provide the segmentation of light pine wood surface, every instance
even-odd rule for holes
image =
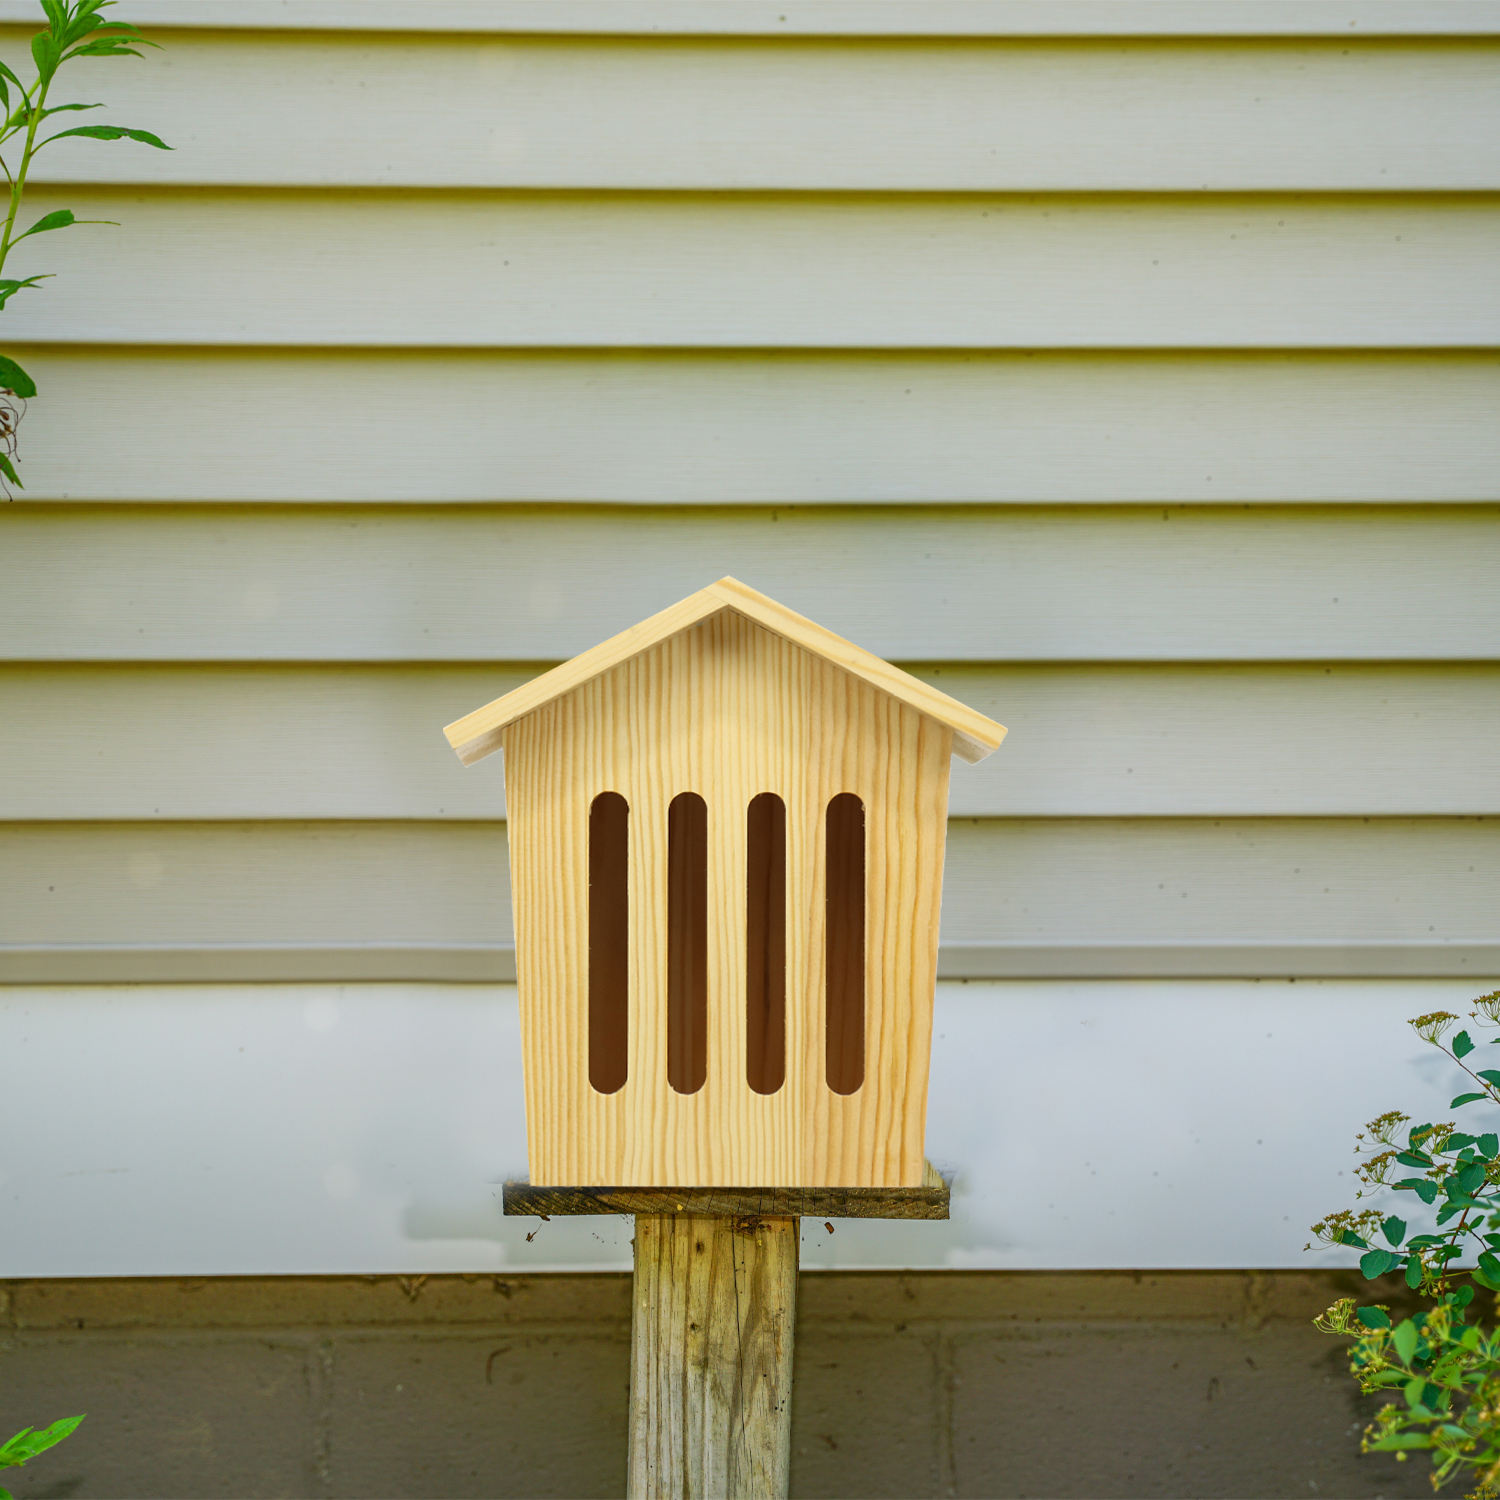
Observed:
[[[797,1218],[738,1219],[721,1217],[639,1215],[635,1221],[631,1378],[627,1493],[631,1500],[694,1500],[724,1497],[745,1500],[786,1496],[789,1470],[793,1343],[799,1246]]]
[[[500,748],[500,732],[510,723],[694,625],[730,610],[933,719],[953,732],[953,750],[969,763],[981,760],[1001,744],[1006,729],[957,700],[737,580],[727,576],[446,726],[445,734],[462,762],[469,765]],[[743,633],[731,631],[730,641],[749,640]]]
[[[539,1184],[899,1186],[920,1184],[952,731],[915,708],[731,610],[723,610],[532,710],[503,728],[510,820],[508,827],[526,1077],[531,1179]],[[621,793],[630,805],[629,1079],[618,1092],[602,1096],[587,1085],[587,818],[592,799],[604,791]],[[708,801],[708,1080],[695,1094],[677,1093],[667,1084],[666,826],[671,798],[695,791]],[[866,812],[865,1083],[853,1094],[837,1095],[826,1086],[824,1059],[824,809],[842,791],[860,795]],[[780,794],[787,808],[786,1080],[776,1094],[754,1094],[746,1084],[745,945],[746,809],[755,794]]]

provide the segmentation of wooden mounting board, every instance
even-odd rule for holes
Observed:
[[[606,1214],[691,1215],[753,1218],[770,1217],[927,1219],[948,1219],[951,1183],[927,1161],[922,1185],[915,1187],[697,1187],[687,1188],[568,1186],[536,1186],[523,1179],[504,1183],[503,1210],[506,1216],[569,1216]]]

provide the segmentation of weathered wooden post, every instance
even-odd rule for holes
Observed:
[[[785,1496],[799,1216],[947,1217],[947,1187],[923,1160],[924,1131],[950,757],[979,760],[1001,743],[1002,726],[728,577],[448,726],[447,737],[466,765],[503,747],[531,1181],[506,1185],[507,1214],[633,1213],[636,1217],[629,1493],[633,1496]]]

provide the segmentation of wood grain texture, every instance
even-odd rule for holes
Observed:
[[[502,731],[513,722],[694,625],[730,611],[875,688],[952,731],[954,751],[969,763],[982,760],[1002,742],[1006,729],[958,701],[734,578],[725,577],[447,725],[444,733],[464,764],[472,764],[500,747]]]
[[[1494,661],[1500,633],[1500,591],[1489,586],[1500,538],[1500,509],[1492,506],[894,507],[390,507],[48,506],[17,501],[0,509],[0,641],[10,661],[304,661],[550,663],[572,656],[717,572],[726,560],[795,609],[822,611],[876,654],[896,662],[1176,662],[1181,663]],[[435,758],[458,784],[464,778],[428,726],[520,681],[499,667],[495,682],[476,693],[466,687],[418,715]]]
[[[61,295],[10,302],[11,342],[330,347],[1279,348],[1486,347],[1500,342],[1500,286],[1490,271],[1500,249],[1500,203],[1485,195],[1028,195],[429,192],[416,213],[393,213],[388,193],[75,188],[28,191],[28,212],[62,208],[123,224],[104,257],[85,235],[18,245],[16,273],[56,272]],[[277,277],[256,274],[274,260]]]
[[[1339,37],[1275,40],[1023,39],[879,40],[553,37],[182,31],[169,46],[120,71],[110,92],[111,115],[192,148],[161,152],[66,140],[37,158],[37,181],[390,187],[487,186],[749,189],[1335,190],[1494,189],[1500,182],[1500,51],[1489,38],[1367,40]],[[224,100],[255,100],[256,128],[249,132]]]
[[[16,345],[12,350],[41,386],[68,394],[68,403],[36,401],[27,413],[27,496],[33,501],[607,502],[648,505],[887,504],[1494,501],[1500,498],[1500,356],[1485,351],[1294,352],[464,351],[130,350]],[[113,433],[108,446],[73,442],[66,413],[87,406]],[[401,464],[391,463],[392,392],[400,392]]]
[[[538,1183],[677,1185],[914,1185],[920,1183],[951,732],[936,720],[732,610],[723,610],[532,710],[503,729],[532,1180]],[[620,792],[631,806],[629,1069],[625,1087],[606,1097],[588,1087],[586,1068],[586,822],[589,803],[602,791]],[[824,1070],[823,811],[831,797],[847,790],[861,797],[867,814],[866,1083],[845,1097],[828,1089]],[[746,1082],[745,933],[746,809],[755,794],[775,791],[787,806],[787,1076],[778,1093],[757,1095]],[[702,794],[709,814],[707,1081],[699,1091],[679,1094],[667,1085],[666,825],[668,804],[684,790]]]
[[[503,1186],[503,1211],[508,1216],[566,1216],[612,1214],[754,1218],[773,1217],[915,1219],[947,1219],[950,1215],[951,1183],[928,1161],[920,1187],[773,1187],[751,1188],[715,1187],[537,1187],[526,1181],[508,1181]]]
[[[758,1500],[786,1496],[789,1470],[793,1351],[798,1263],[798,1226],[795,1218],[735,1218],[642,1214],[636,1220],[632,1298],[632,1347],[627,1492],[632,1500],[698,1500],[698,1496]]]

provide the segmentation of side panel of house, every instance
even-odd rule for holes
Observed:
[[[523,718],[505,731],[512,880],[533,1181],[550,1183],[683,1185],[912,1184],[920,1183],[951,733],[886,695],[727,610]],[[776,944],[784,971],[776,1087],[752,1087],[748,1020],[750,808],[767,793],[784,808],[784,943]],[[607,1093],[591,1083],[591,1033],[598,1022],[597,903],[623,899],[627,907],[627,1057]],[[623,890],[605,888],[590,812],[608,797],[622,798],[628,811],[628,874]],[[849,1077],[834,1077],[829,972],[858,974]],[[678,877],[674,810],[695,797],[703,804],[705,861]],[[682,974],[674,933],[698,879],[706,916],[699,975]],[[830,879],[832,803],[858,798],[861,847]],[[859,904],[859,957],[839,951],[827,920],[842,884]],[[697,1021],[678,1022],[684,1006],[705,1011]]]
[[[434,4],[271,6],[258,25],[203,25],[210,8],[153,1],[162,51],[95,70],[98,117],[161,132],[175,151],[70,139],[42,154],[27,208],[120,222],[25,239],[5,274],[57,274],[6,306],[7,346],[40,384],[20,429],[23,490],[0,517],[0,1049],[69,1131],[0,1120],[35,1155],[8,1179],[3,1272],[189,1272],[543,1268],[587,1260],[595,1241],[498,1223],[492,1181],[525,1167],[520,1120],[499,1140],[490,1110],[520,1089],[509,1010],[515,961],[506,862],[561,880],[494,761],[463,771],[442,742],[443,723],[728,572],[1010,725],[1000,752],[953,775],[934,1039],[945,1163],[961,1173],[953,1235],[817,1230],[806,1255],[900,1264],[1299,1266],[1311,1213],[1346,1202],[1347,1127],[1417,1098],[1372,1090],[1373,1065],[1327,1068],[1419,1012],[1500,985],[1500,708],[1500,295],[1500,48],[1493,5],[1168,6],[1141,4],[962,7],[931,5],[722,7],[714,34],[671,35],[680,7],[549,5],[547,35],[504,29],[509,5],[464,7],[469,31],[442,31]],[[1125,1112],[1161,1102],[1181,1170],[1144,1162],[1124,1131],[1067,1133],[1078,1067]],[[751,1137],[747,1151],[882,1160],[867,1116],[824,1095],[811,1141]],[[712,970],[737,985],[738,847],[716,855]],[[580,961],[588,903],[575,826],[565,898],[526,917]],[[1045,1152],[1007,1158],[1010,1182],[1047,1167],[1013,1212],[975,1170],[1053,1120]],[[1070,1176],[1125,1195],[1084,1223],[1034,1207]],[[886,932],[870,912],[871,964],[917,967],[929,913]],[[795,912],[789,880],[788,970],[815,991],[817,910]],[[663,830],[632,804],[631,869],[660,882]],[[1209,1088],[1206,1057],[1235,1056],[1257,1087]],[[815,1063],[807,1030],[766,1113]],[[787,803],[788,870],[806,870],[806,831]],[[740,1057],[721,1026],[702,1097]],[[247,1130],[269,1095],[298,1130]],[[894,842],[869,812],[869,877]],[[24,64],[25,31],[7,27],[0,52]],[[267,1210],[300,1172],[296,1215]],[[162,1098],[194,1117],[164,1132]],[[1108,1067],[1077,1060],[1107,1034]],[[177,1156],[221,1141],[219,1162]]]

